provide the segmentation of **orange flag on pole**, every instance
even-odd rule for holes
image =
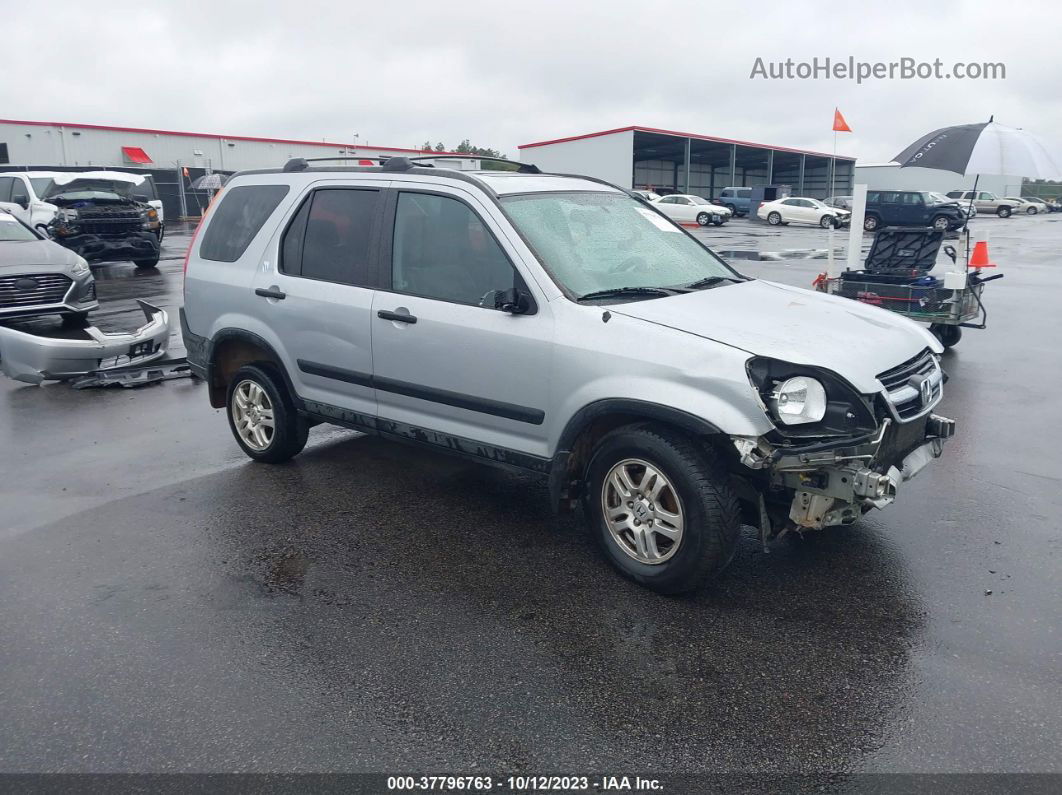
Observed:
[[[839,109],[835,107],[835,111],[832,131],[839,132],[851,132],[851,130]]]

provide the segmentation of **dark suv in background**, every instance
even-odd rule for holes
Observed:
[[[864,231],[875,231],[883,226],[930,226],[943,231],[958,229],[964,225],[965,216],[957,201],[942,202],[929,191],[869,190],[867,194],[866,213],[864,221]]]

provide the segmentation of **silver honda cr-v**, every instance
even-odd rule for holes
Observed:
[[[620,571],[647,586],[667,593],[690,590],[724,567],[734,554],[741,524],[758,527],[764,543],[787,531],[852,523],[862,512],[891,503],[899,486],[939,454],[955,423],[931,413],[942,397],[941,345],[909,319],[860,303],[741,276],[683,229],[625,190],[588,177],[544,174],[526,164],[517,172],[460,172],[393,157],[377,167],[327,167],[295,159],[281,169],[240,173],[230,180],[196,235],[187,260],[182,326],[190,364],[208,383],[212,406],[225,407],[236,441],[253,460],[280,463],[303,449],[310,425],[327,422],[466,455],[484,462],[528,470],[548,479],[556,506],[567,509],[580,502],[608,558]]]

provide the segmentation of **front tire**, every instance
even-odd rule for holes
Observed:
[[[940,215],[933,218],[931,225],[935,230],[942,231],[948,231],[950,224],[950,222],[947,216]]]
[[[1007,218],[1011,216],[1011,208],[1006,206],[1002,206],[997,209],[997,216],[1001,218]]]
[[[820,227],[824,229],[828,229],[831,227],[836,227],[837,223],[835,217],[831,215],[824,214],[820,219],[819,223]]]
[[[309,426],[305,419],[298,414],[283,381],[273,368],[261,365],[247,365],[238,369],[230,381],[226,402],[229,425],[237,442],[246,455],[257,462],[276,463],[286,461],[301,452],[307,441]]]
[[[709,214],[701,212],[696,217],[696,222],[701,226],[707,226],[710,222],[711,218]]]
[[[782,217],[777,211],[773,211],[768,214],[767,218],[768,224],[776,226],[782,224]]]
[[[63,328],[85,328],[88,324],[89,311],[75,312],[63,314],[61,318]]]
[[[133,261],[136,268],[144,270],[145,269],[157,268],[160,257],[157,253],[153,258]]]
[[[738,211],[736,206],[729,203],[723,206],[730,210],[732,217],[736,217],[738,215]]]
[[[880,220],[877,216],[871,215],[866,215],[864,219],[863,227],[865,231],[872,232],[876,231],[880,225]]]
[[[725,568],[735,553],[740,532],[738,502],[727,484],[727,475],[710,449],[669,428],[649,424],[624,427],[610,433],[600,442],[588,467],[587,511],[594,535],[611,564],[623,575],[659,593],[675,594],[696,590]]]

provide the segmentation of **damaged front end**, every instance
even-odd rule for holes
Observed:
[[[148,205],[105,189],[107,185],[99,185],[94,181],[85,186],[77,181],[63,188],[64,192],[48,197],[59,209],[48,230],[53,240],[92,262],[131,260],[135,262],[157,260],[160,252],[160,222],[157,211]]]
[[[69,380],[92,372],[146,363],[158,359],[166,353],[170,332],[168,314],[163,310],[142,300],[137,300],[147,322],[135,331],[126,333],[105,333],[94,327],[83,329],[77,338],[46,337],[0,325],[0,370],[12,379],[37,385],[47,380]]]
[[[871,508],[882,508],[894,501],[901,484],[915,477],[928,463],[942,454],[944,441],[955,433],[955,421],[930,412],[942,400],[944,375],[936,358],[928,350],[908,362],[878,376],[885,390],[878,396],[858,396],[828,380],[822,373],[815,374],[826,384],[823,394],[825,420],[810,425],[830,430],[817,438],[815,433],[789,434],[776,431],[761,437],[731,437],[747,482],[755,489],[761,533],[764,540],[787,532],[850,524]],[[767,368],[753,379],[766,386],[763,392],[766,410],[778,414],[777,389],[780,379],[770,376]]]

